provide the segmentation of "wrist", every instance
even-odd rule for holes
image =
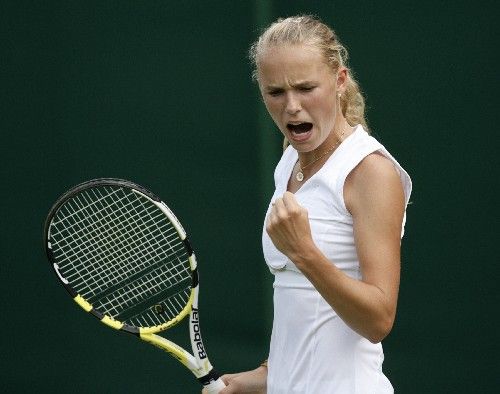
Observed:
[[[307,266],[312,261],[316,261],[321,254],[321,253],[314,243],[312,244],[301,248],[299,252],[298,252],[292,256],[289,256],[290,260],[296,265],[296,267],[302,270],[302,267]]]

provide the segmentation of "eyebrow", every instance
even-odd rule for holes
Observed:
[[[300,81],[296,83],[291,84],[292,87],[307,87],[313,85],[317,85],[317,82],[316,82],[312,80],[306,80],[304,81]]]
[[[312,85],[316,84],[316,82],[312,80],[303,80],[305,81],[300,81],[290,84],[292,86],[301,86]]]
[[[295,83],[291,83],[290,86],[293,88],[299,88],[308,87],[319,84],[315,81],[311,80],[303,80],[305,81],[300,81]],[[283,86],[273,85],[272,84],[265,87],[267,91],[278,90],[283,90]]]

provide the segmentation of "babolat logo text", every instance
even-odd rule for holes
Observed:
[[[200,332],[199,321],[198,309],[194,308],[192,308],[192,329],[194,334],[193,338],[196,345],[197,352],[200,359],[203,359],[207,357],[202,341]]]

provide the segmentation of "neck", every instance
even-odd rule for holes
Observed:
[[[347,136],[351,134],[353,129],[343,117],[340,125],[334,128],[323,142],[318,147],[311,151],[307,152],[299,152],[299,165],[302,169],[306,168],[310,165],[312,167],[322,163],[327,160],[330,155],[337,149],[340,144]],[[324,157],[320,156],[324,155]]]

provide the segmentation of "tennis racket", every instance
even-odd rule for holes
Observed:
[[[133,335],[169,353],[187,367],[205,387],[210,394],[217,393],[226,386],[210,363],[201,337],[198,304],[199,283],[196,258],[181,224],[171,210],[157,196],[140,186],[126,180],[102,178],[88,181],[74,187],[61,196],[51,208],[44,226],[44,241],[47,256],[60,281],[79,306],[110,327]],[[157,335],[178,323],[189,314],[189,330],[192,354],[171,341]]]

